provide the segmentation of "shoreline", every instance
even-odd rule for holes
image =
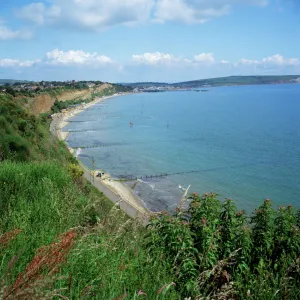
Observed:
[[[84,177],[99,190],[105,193],[110,200],[118,205],[125,213],[131,217],[141,219],[144,223],[151,212],[144,206],[142,199],[139,198],[130,187],[118,181],[112,180],[109,174],[105,174],[104,179],[101,179],[95,176],[97,170],[93,171],[87,168],[80,160],[79,163],[84,172]],[[130,94],[132,93],[125,93],[121,94],[117,94],[96,99],[86,104],[81,104],[75,107],[66,109],[59,113],[53,114],[50,129],[53,135],[57,136],[59,140],[66,142],[65,141],[69,135],[69,132],[64,132],[63,129],[69,123],[68,120],[74,116],[98,103],[111,98]],[[72,156],[75,152],[74,149],[66,145]]]

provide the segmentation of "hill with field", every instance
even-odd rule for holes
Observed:
[[[205,79],[188,81],[173,83],[146,82],[141,82],[125,84],[126,85],[137,88],[162,87],[185,88],[195,88],[211,86],[213,87],[218,86],[226,86],[249,85],[274,84],[279,84],[300,83],[300,75],[279,75],[277,76],[234,76],[214,78]]]
[[[300,75],[284,75],[280,76],[234,76],[215,78],[199,80],[183,82],[173,84],[173,86],[188,87],[196,87],[208,85],[211,86],[221,86],[244,85],[250,85],[271,84],[298,83],[300,82]]]

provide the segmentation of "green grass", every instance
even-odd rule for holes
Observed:
[[[112,205],[112,202],[85,180],[77,166],[77,162],[68,152],[64,143],[49,134],[49,122],[46,116],[34,117],[21,106],[19,102],[8,95],[0,95],[1,152],[0,161],[0,298],[9,299],[35,299],[58,294],[71,299],[115,299],[126,292],[127,299],[146,297],[137,295],[140,290],[146,293],[150,299],[181,299],[173,285],[168,285],[174,281],[174,277],[164,265],[164,261],[154,260],[146,248],[144,239],[145,229],[136,221],[130,219],[121,211]],[[68,232],[76,232],[76,238],[70,247],[65,244],[58,250],[60,236]],[[56,268],[50,266],[52,261],[65,249],[65,253],[56,263]],[[46,249],[48,254],[42,257],[42,264],[38,263],[39,253],[45,253]],[[167,286],[157,295],[158,291],[167,283]],[[50,254],[55,250],[55,255]],[[20,286],[17,282],[23,282]]]
[[[12,283],[34,257],[36,249],[53,242],[58,235],[75,228],[78,234],[74,247],[68,256],[67,261],[56,276],[53,288],[68,288],[70,275],[72,279],[72,288],[62,292],[65,296],[78,300],[84,290],[89,286],[89,293],[94,293],[98,299],[113,299],[123,294],[125,289],[132,300],[137,291],[142,290],[154,299],[157,291],[165,284],[174,281],[163,265],[150,263],[150,257],[144,246],[144,229],[135,221],[131,220],[122,212],[114,207],[106,197],[89,186],[81,189],[74,184],[71,176],[64,167],[51,162],[39,163],[25,163],[5,162],[0,165],[0,204],[2,208],[0,218],[0,233],[10,232],[15,229],[20,229],[21,233],[1,253],[0,258],[2,275],[6,273],[11,258],[22,250],[21,254],[9,277],[5,279],[6,286]],[[179,299],[175,292],[169,291],[167,299]],[[161,294],[159,299],[163,299]]]
[[[22,100],[16,100],[11,95],[5,94],[0,94],[0,160],[27,161],[35,161],[54,160],[65,164],[74,161],[74,159],[66,149],[65,145],[52,136],[49,130],[50,121],[47,115],[36,117],[32,115],[22,107]]]

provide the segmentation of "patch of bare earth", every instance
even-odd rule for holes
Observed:
[[[61,101],[76,100],[81,99],[83,100],[91,98],[92,92],[101,92],[106,89],[110,88],[113,86],[110,84],[105,83],[95,89],[91,88],[83,90],[65,91],[60,94],[53,97],[47,94],[42,94],[30,99],[28,104],[29,108],[34,115],[39,115],[37,114],[45,113],[51,111],[51,109],[55,101]]]
[[[30,109],[34,115],[39,115],[37,114],[45,113],[50,111],[55,101],[55,99],[53,98],[51,98],[51,96],[47,94],[43,94],[45,95],[39,95],[32,99],[32,100],[30,104]]]

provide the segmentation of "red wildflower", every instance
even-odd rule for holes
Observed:
[[[68,253],[73,246],[77,233],[73,231],[69,231],[61,235],[61,236],[58,242],[54,241],[50,245],[41,247],[37,252],[35,256],[32,260],[27,266],[24,272],[20,273],[15,282],[12,289],[9,294],[13,294],[20,289],[25,289],[34,284],[38,280],[42,279],[46,270],[48,275],[53,275],[58,272],[61,265],[66,259]]]
[[[15,239],[17,235],[21,233],[21,230],[19,229],[15,229],[11,231],[3,234],[3,235],[0,236],[0,248],[3,247],[7,246],[11,240]]]

